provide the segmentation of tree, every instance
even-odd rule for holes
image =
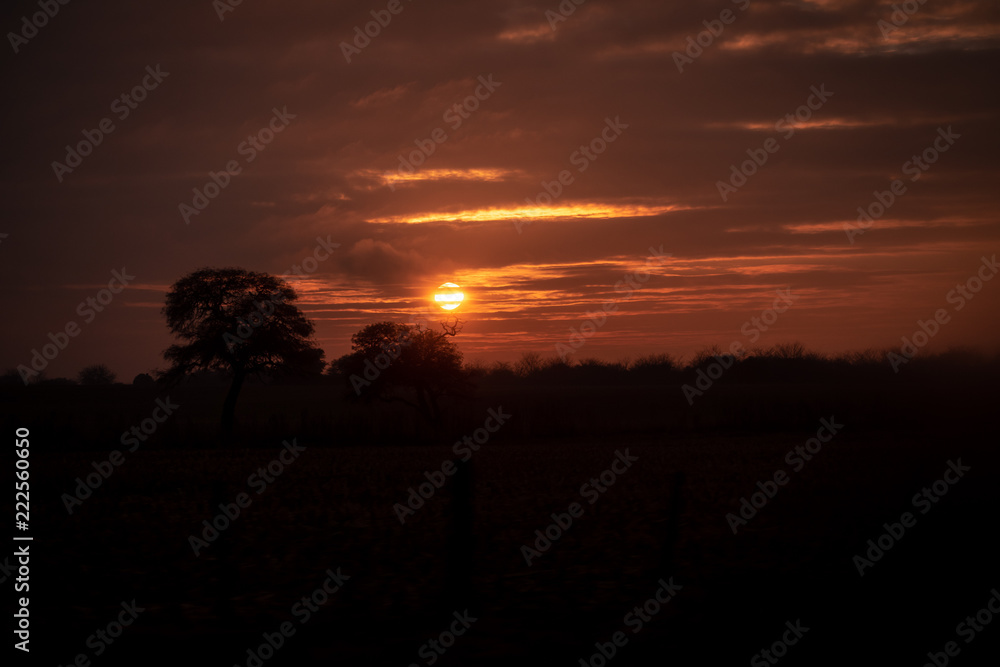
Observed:
[[[460,331],[460,323],[443,325],[444,332],[439,333],[414,325],[400,324],[386,321],[369,325],[352,336],[352,352],[332,362],[328,372],[343,377],[351,389],[350,395],[363,400],[376,399],[401,402],[414,408],[430,423],[439,425],[441,419],[439,400],[442,396],[466,394],[472,386],[462,366],[462,355],[450,338]]]
[[[536,352],[530,351],[522,354],[521,358],[517,363],[515,367],[515,372],[520,376],[527,377],[540,371],[543,367],[544,363],[540,354]]]
[[[224,402],[221,423],[224,434],[232,433],[237,399],[247,377],[312,363],[323,353],[309,340],[315,328],[294,303],[299,296],[283,279],[264,273],[251,272],[240,268],[204,268],[191,273],[177,281],[168,293],[163,311],[170,331],[184,342],[169,347],[163,355],[172,365],[164,375],[170,381],[199,370],[222,371],[232,375],[232,381]]]
[[[84,385],[113,385],[117,376],[106,364],[94,364],[86,367],[79,372],[78,377],[79,384]]]
[[[275,368],[273,372],[268,374],[267,379],[271,384],[314,384],[323,382],[323,373],[327,365],[324,352],[315,347],[311,352],[304,353],[292,364],[283,364]]]
[[[22,386],[25,384],[22,380],[20,373],[16,368],[9,368],[0,375],[0,385],[5,386]]]

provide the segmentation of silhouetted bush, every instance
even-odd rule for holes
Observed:
[[[96,364],[88,366],[81,370],[78,375],[78,380],[81,385],[109,385],[114,384],[117,376],[106,364]]]

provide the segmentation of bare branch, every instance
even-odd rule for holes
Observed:
[[[450,316],[450,317],[440,322],[443,332],[443,336],[456,336],[461,331],[464,326],[464,322],[460,320],[457,316]]]

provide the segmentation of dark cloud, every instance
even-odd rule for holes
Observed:
[[[774,334],[827,350],[892,344],[998,247],[997,203],[998,103],[995,89],[1000,6],[963,0],[927,2],[886,38],[877,22],[892,18],[893,2],[838,0],[727,2],[586,1],[551,30],[545,11],[558,11],[558,1],[410,2],[347,64],[342,45],[385,3],[242,3],[220,21],[211,2],[200,0],[153,7],[123,2],[68,4],[2,64],[9,97],[1,178],[4,211],[0,263],[5,311],[19,315],[4,335],[3,366],[17,365],[70,318],[83,292],[67,285],[94,285],[123,264],[160,290],[196,267],[234,265],[281,274],[310,254],[320,236],[341,245],[299,288],[331,357],[346,351],[350,333],[369,320],[415,318],[438,283],[460,278],[470,297],[462,343],[470,354],[509,356],[525,345],[548,350],[656,246],[675,256],[587,345],[594,354],[621,355],[637,348],[685,353],[711,342],[727,344],[742,322],[777,286],[794,285],[807,295]],[[52,366],[54,374],[70,374],[85,363],[104,359],[127,375],[154,367],[169,340],[155,304],[158,292],[129,289]],[[962,137],[868,230],[851,245],[842,228],[949,125]],[[573,176],[553,205],[606,207],[608,216],[536,219],[519,234],[510,219],[449,221],[459,214],[524,207],[566,170]],[[994,345],[1000,291],[991,285],[934,343]],[[771,137],[781,148],[724,203],[716,184]],[[116,127],[59,183],[51,167],[108,116]],[[680,73],[672,56],[727,8],[736,18]],[[232,160],[241,170],[187,225],[179,211]],[[388,182],[385,177],[437,131],[447,136],[418,167],[419,179]],[[146,77],[147,65],[170,74],[122,119],[111,105]],[[773,124],[806,103],[815,85],[835,93],[787,138]],[[580,172],[580,149],[600,137],[608,117],[629,126]],[[267,127],[277,108],[295,117],[248,161],[247,141]],[[6,31],[17,31],[36,3],[15,1],[5,12]],[[479,76],[501,82],[485,99],[475,99]],[[634,215],[636,207],[675,207],[665,214]],[[456,128],[453,107],[474,100]],[[402,223],[430,215],[444,222]]]

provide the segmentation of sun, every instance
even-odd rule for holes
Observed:
[[[464,294],[459,286],[450,282],[446,282],[439,286],[434,296],[435,303],[443,309],[450,311],[459,307],[462,303],[464,299]]]

